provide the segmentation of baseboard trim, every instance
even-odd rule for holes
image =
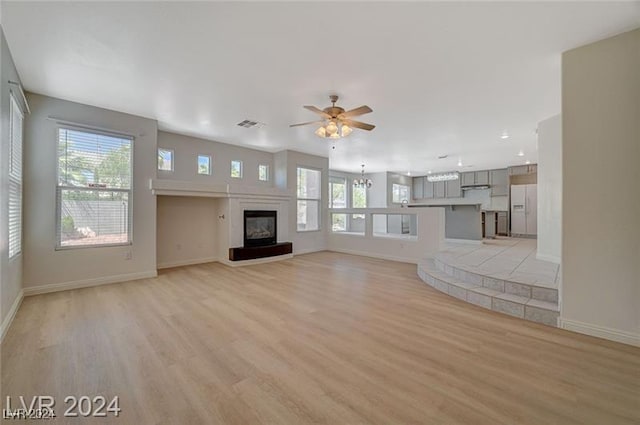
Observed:
[[[24,291],[25,290],[21,289],[18,294],[11,307],[8,313],[0,326],[0,344],[1,344],[16,315],[23,300],[24,296]]]
[[[373,258],[386,260],[418,265],[417,264],[421,261],[419,259],[415,259],[403,257],[399,257],[365,251],[351,250],[347,249],[335,248],[330,248],[326,251],[362,256]]]
[[[195,259],[171,262],[159,264],[157,265],[157,269],[165,269],[184,266],[201,264],[215,262],[219,261],[219,257],[209,257],[205,258]]]
[[[536,259],[551,262],[557,264],[561,264],[561,258],[557,256],[541,254],[540,253],[536,253]]]
[[[289,259],[293,258],[293,254],[285,254],[283,255],[275,256],[255,259],[234,261],[229,260],[224,258],[217,260],[221,263],[231,267],[239,267],[260,264],[267,263]]]
[[[295,250],[295,247],[294,250],[293,255],[301,255],[319,252],[325,251],[329,250],[326,248],[314,248],[302,250]]]
[[[640,334],[624,331],[573,320],[560,317],[558,320],[558,324],[560,328],[584,334],[609,340],[626,344],[640,347]]]
[[[460,243],[474,245],[481,245],[483,242],[483,240],[460,239],[454,238],[445,238],[444,241],[448,243]]]
[[[116,283],[141,279],[152,278],[157,276],[157,270],[151,271],[116,275],[89,279],[42,285],[32,287],[24,288],[24,295],[29,296],[68,290],[75,289],[97,286],[107,284]]]

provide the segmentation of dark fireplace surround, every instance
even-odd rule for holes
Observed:
[[[256,259],[279,256],[293,253],[291,242],[277,243],[277,211],[257,210],[244,210],[244,226],[243,247],[229,248],[229,260],[234,261],[239,261]]]
[[[256,247],[274,245],[277,243],[277,211],[255,210],[244,210],[244,247]]]

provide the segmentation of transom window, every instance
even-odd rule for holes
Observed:
[[[211,175],[211,156],[207,155],[198,155],[197,162],[198,170],[198,174],[203,175]]]
[[[58,128],[58,149],[57,162],[58,168],[57,201],[57,248],[116,245],[131,244],[131,213],[130,202],[132,195],[132,138],[72,128]]]
[[[264,164],[260,164],[258,167],[258,177],[260,181],[269,181],[269,165]]]
[[[242,161],[238,160],[232,160],[231,163],[231,169],[230,176],[233,178],[242,178],[243,172],[243,165]]]
[[[174,152],[172,149],[160,148],[158,150],[158,170],[163,171],[174,171]]]

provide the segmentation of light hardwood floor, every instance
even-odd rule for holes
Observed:
[[[640,424],[640,349],[523,321],[476,307],[433,290],[417,278],[415,265],[323,252],[274,263],[238,268],[212,264],[163,270],[158,278],[30,297],[26,298],[2,346],[2,394],[11,396],[44,394],[56,396],[59,418],[46,423],[60,423],[64,395],[119,396],[122,410],[119,419],[67,419],[66,423],[169,424],[545,424]]]

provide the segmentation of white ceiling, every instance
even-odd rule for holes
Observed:
[[[560,52],[640,26],[640,2],[494,3],[479,2],[413,3],[169,3],[61,3],[3,2],[2,24],[24,85],[30,91],[157,119],[161,129],[271,151],[289,149],[329,156],[331,168],[358,172],[363,161],[368,171],[395,171],[415,174],[456,169],[458,160],[475,169],[499,167],[537,160],[535,128],[538,122],[560,112]],[[328,94],[337,93],[341,98],[338,105],[349,109],[366,103],[375,111],[360,118],[377,126],[372,132],[357,131],[331,148],[331,143],[313,135],[314,127],[291,128],[287,125],[317,118],[301,105],[329,106]],[[266,123],[262,129],[245,129],[235,125],[246,118]],[[511,137],[505,141],[499,137],[505,128]],[[435,159],[440,155],[450,155],[446,160]],[[526,156],[516,156],[521,149]]]

